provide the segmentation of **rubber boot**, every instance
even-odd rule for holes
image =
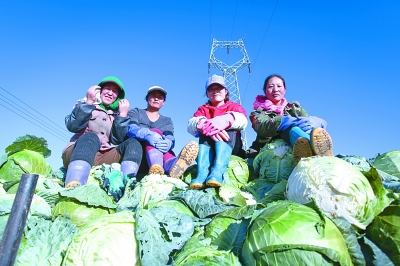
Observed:
[[[195,160],[198,154],[199,148],[199,144],[195,141],[191,141],[185,145],[182,150],[178,156],[179,157],[172,158],[168,160],[164,163],[164,169],[166,173],[169,173],[169,176],[175,178],[179,178],[183,175],[186,170]]]
[[[211,169],[211,172],[207,179],[206,184],[207,186],[214,187],[219,187],[222,185],[223,181],[223,175],[227,172],[227,168],[229,164],[231,153],[232,155],[232,147],[231,147],[225,142],[221,141],[217,141],[216,143],[215,141],[215,156],[214,163]]]
[[[322,128],[316,128],[312,130],[311,135],[311,146],[313,150],[316,155],[325,156],[333,156],[332,147],[333,146],[331,137],[330,136],[327,131],[326,131]]]
[[[292,152],[294,159],[296,165],[301,159],[302,158],[313,156],[313,153],[311,147],[310,140],[310,136],[299,128],[300,127],[292,127],[289,132],[290,141],[293,149],[292,148]]]
[[[164,174],[163,161],[163,153],[157,149],[154,149],[156,148],[150,150],[146,153],[146,157],[149,168],[149,174],[158,174],[162,175]]]
[[[210,172],[210,167],[213,157],[213,153],[210,147],[206,145],[200,143],[199,148],[199,152],[196,160],[197,164],[197,177],[191,180],[190,188],[198,190],[202,189],[206,187],[205,183],[208,176]]]
[[[67,172],[66,176],[65,185],[66,188],[74,187],[78,186],[85,185],[88,179],[89,173],[90,175],[91,166],[88,162],[81,160],[76,160],[69,163]]]
[[[126,176],[130,178],[131,177],[135,177],[138,171],[139,167],[137,163],[132,161],[122,161],[121,164],[121,172],[122,172],[124,177]]]

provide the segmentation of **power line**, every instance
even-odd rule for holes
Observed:
[[[210,10],[209,15],[210,13],[209,23],[210,27],[209,25],[209,55],[211,51],[212,35],[212,26],[211,28],[212,22],[212,0],[210,0]]]
[[[277,0],[275,5],[271,16],[266,29],[264,35],[257,53],[256,57],[252,66],[252,70],[254,71],[256,63],[262,47],[264,41],[271,23],[273,17],[277,6],[279,1],[280,0]],[[251,75],[251,71],[249,74],[248,81],[246,85],[246,86],[244,93],[243,98],[244,100],[246,95],[247,89],[250,81]]]
[[[246,38],[248,26],[250,21],[251,13],[253,9],[254,0],[252,0],[250,9],[249,14],[249,20],[248,18],[247,23],[245,29],[245,33],[244,35]]]
[[[279,0],[277,0],[275,5],[271,16],[269,21],[267,25],[267,27],[262,40],[258,51],[252,67],[254,70],[256,62],[262,47],[264,41],[268,31],[270,25],[275,12],[276,8],[278,4]]]
[[[235,23],[237,8],[238,4],[238,0],[236,0],[236,4],[235,9],[234,18],[232,28],[230,39],[231,40],[233,40],[233,32]]]
[[[42,129],[50,134],[54,136],[60,140],[64,141],[65,143],[65,139],[60,138],[59,136],[54,134],[54,133],[49,131],[45,128],[44,128],[41,126],[31,121],[25,117],[19,114],[14,112],[14,114],[15,114],[23,118],[29,122]],[[9,109],[6,106],[0,103],[0,105],[1,105],[7,109]]]
[[[29,108],[28,110],[19,104],[4,95],[0,94],[3,103],[8,104],[8,106],[0,103],[1,105],[15,114],[21,117],[40,128],[58,138],[63,141],[70,139],[70,132],[63,128],[58,125],[37,111],[33,108],[22,101],[0,86],[0,88],[4,91],[23,104]],[[47,122],[35,114],[36,113],[38,114],[45,119],[50,122]]]

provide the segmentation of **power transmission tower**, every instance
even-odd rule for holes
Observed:
[[[208,64],[208,71],[210,74],[210,67],[216,68],[223,73],[223,77],[225,78],[226,85],[229,92],[230,100],[237,103],[241,104],[239,88],[238,82],[237,75],[238,70],[247,66],[250,74],[250,61],[246,50],[244,44],[243,39],[239,39],[238,41],[219,41],[213,38],[209,61]],[[239,49],[243,54],[243,58],[235,63],[231,65],[227,65],[227,64],[219,60],[215,56],[215,51],[219,48],[227,48],[228,55],[230,53],[230,49]],[[243,146],[246,151],[247,148],[247,141],[246,134],[244,130],[241,131]]]

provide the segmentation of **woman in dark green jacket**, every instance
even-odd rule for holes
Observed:
[[[282,139],[287,143],[293,147],[293,155],[296,163],[303,157],[307,157],[315,155],[328,156],[333,156],[332,149],[332,140],[326,130],[327,122],[324,120],[315,116],[309,116],[306,110],[302,108],[298,102],[288,102],[284,97],[286,90],[285,80],[280,75],[274,74],[266,78],[263,89],[265,95],[258,95],[255,100],[254,105],[254,109],[250,115],[250,120],[253,128],[257,134],[256,140],[252,144],[250,148],[247,152],[247,158],[255,157],[264,145],[278,139]]]

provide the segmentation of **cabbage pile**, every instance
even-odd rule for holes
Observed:
[[[164,175],[139,175],[136,183],[128,183],[122,198],[117,202],[102,189],[102,182],[115,166],[105,164],[92,167],[87,185],[74,188],[64,189],[65,169],[45,173],[40,176],[16,260],[15,265],[237,265],[400,265],[400,202],[399,198],[400,170],[400,150],[395,150],[367,159],[358,156],[340,155],[333,157],[311,157],[303,159],[295,166],[290,147],[280,141],[266,145],[249,167],[248,161],[232,155],[223,185],[220,189],[208,188],[198,191],[189,189],[190,180],[196,176],[196,167],[191,166],[180,180]],[[0,180],[0,238],[4,232],[19,181],[6,180],[3,175]]]

